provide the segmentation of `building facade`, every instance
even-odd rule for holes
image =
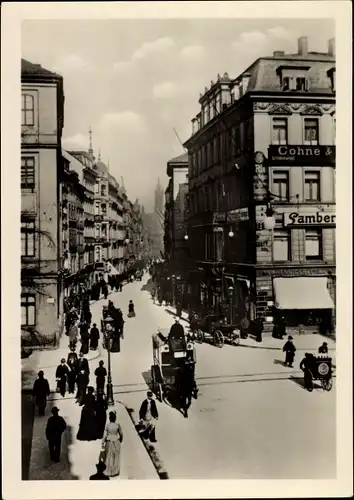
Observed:
[[[39,343],[54,341],[60,329],[60,320],[62,312],[60,258],[62,251],[60,228],[60,198],[59,179],[63,170],[61,147],[62,132],[64,123],[64,94],[62,77],[26,60],[22,60],[21,79],[21,253],[21,328],[24,336],[29,332],[36,336]]]
[[[165,220],[165,231],[164,238],[165,258],[171,263],[171,268],[180,273],[186,270],[186,262],[189,250],[188,238],[188,208],[187,204],[188,188],[188,154],[184,153],[176,158],[171,159],[167,164],[167,174],[169,178],[169,182],[165,192],[165,208],[164,212]]]
[[[306,36],[298,40],[298,53],[287,55],[277,50],[272,57],[259,58],[235,80],[224,74],[200,97],[201,111],[193,121],[193,135],[185,144],[189,153],[190,247],[196,271],[194,296],[207,307],[227,309],[232,322],[236,322],[245,316],[252,320],[259,316],[265,318],[265,327],[270,330],[279,315],[284,316],[289,327],[304,325],[310,330],[316,330],[320,324],[332,324],[334,317],[336,271],[335,266],[335,51],[334,40],[329,41],[327,53],[309,52]]]

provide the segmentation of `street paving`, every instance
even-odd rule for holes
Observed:
[[[293,369],[283,366],[284,355],[280,350],[228,346],[217,348],[209,344],[196,345],[197,353],[196,377],[200,391],[197,400],[193,400],[188,419],[165,403],[158,405],[160,416],[157,427],[158,442],[156,448],[170,479],[242,479],[301,479],[332,478],[336,475],[335,436],[335,410],[336,398],[335,383],[331,392],[323,392],[321,388],[309,393],[302,386],[302,372],[298,369],[305,348],[315,352],[323,340],[321,336],[313,336],[312,340],[295,338],[295,345],[303,343],[305,347],[299,346]],[[115,397],[137,413],[146,391],[152,362],[152,344],[151,337],[159,328],[169,328],[173,321],[173,317],[164,306],[155,305],[148,292],[144,291],[147,275],[144,280],[127,285],[121,293],[113,294],[109,297],[126,315],[129,298],[136,304],[136,318],[126,318],[125,331],[120,354],[113,354],[112,368]],[[281,349],[284,342],[278,341]]]
[[[284,354],[273,346],[282,348],[283,342],[265,339],[257,348],[252,340],[245,341],[243,346],[218,348],[207,344],[196,344],[197,356],[196,376],[199,389],[198,400],[193,400],[188,419],[166,403],[158,403],[157,442],[154,446],[160,467],[167,471],[169,479],[330,479],[336,476],[335,434],[336,418],[335,412],[336,398],[335,381],[331,393],[317,389],[310,393],[301,386],[302,372],[298,369],[305,348],[315,352],[322,341],[320,336],[305,339],[295,338],[294,342],[298,349],[293,369],[283,367]],[[112,375],[115,401],[123,427],[130,430],[122,451],[122,478],[153,478],[156,473],[138,436],[122,405],[132,412],[137,421],[139,409],[148,388],[152,358],[152,335],[160,328],[169,328],[174,320],[167,307],[155,305],[146,289],[147,274],[142,281],[125,285],[123,291],[110,294],[108,299],[122,309],[126,323],[120,353],[112,353]],[[62,414],[73,428],[73,436],[68,453],[72,477],[86,479],[93,473],[100,446],[98,442],[77,442],[75,437],[81,409],[70,399],[57,402]],[[92,321],[100,325],[102,307],[109,301],[102,299],[91,305]],[[100,357],[90,362],[92,375],[101,358],[107,368],[107,352],[102,349]],[[127,318],[128,301],[134,300],[137,317]],[[34,463],[41,462],[39,450],[37,459],[32,453]],[[95,385],[94,375],[89,382]],[[268,343],[272,349],[265,349]]]

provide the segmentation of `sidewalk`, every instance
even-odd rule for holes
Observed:
[[[319,347],[323,342],[327,342],[329,352],[336,350],[336,343],[333,339],[325,337],[319,334],[300,334],[292,333],[293,341],[297,351],[307,351],[317,352]],[[253,336],[250,336],[246,339],[241,339],[240,346],[250,348],[277,350],[282,351],[284,345],[287,340],[287,335],[284,336],[283,340],[274,338],[271,334],[263,334],[262,342],[257,342]]]

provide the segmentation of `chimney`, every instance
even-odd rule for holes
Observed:
[[[306,36],[303,36],[298,39],[298,54],[304,56],[306,56],[308,53],[308,40]]]
[[[335,57],[335,38],[333,38],[328,41],[328,55],[332,57]]]
[[[274,51],[273,54],[274,57],[280,57],[285,55],[285,52],[283,51]]]

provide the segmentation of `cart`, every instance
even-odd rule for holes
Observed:
[[[312,380],[319,380],[324,391],[331,391],[333,384],[332,375],[333,371],[332,368],[332,359],[326,354],[321,354],[316,357],[314,357],[312,370],[311,371],[312,376]]]
[[[235,326],[237,325],[228,324],[225,315],[219,313],[206,314],[202,319],[195,318],[194,326],[196,324],[195,333],[196,340],[201,343],[205,341],[212,343],[216,346],[221,348],[226,343],[233,345],[238,345],[240,342],[240,329]]]
[[[186,361],[196,363],[196,356],[194,344],[186,337],[183,339],[173,339],[173,350],[168,339],[170,329],[159,329],[157,333],[152,336],[153,358],[153,364],[151,367],[151,376],[152,390],[156,395],[158,400],[162,402],[164,398],[170,391],[175,389],[176,379],[179,371],[184,365]]]

